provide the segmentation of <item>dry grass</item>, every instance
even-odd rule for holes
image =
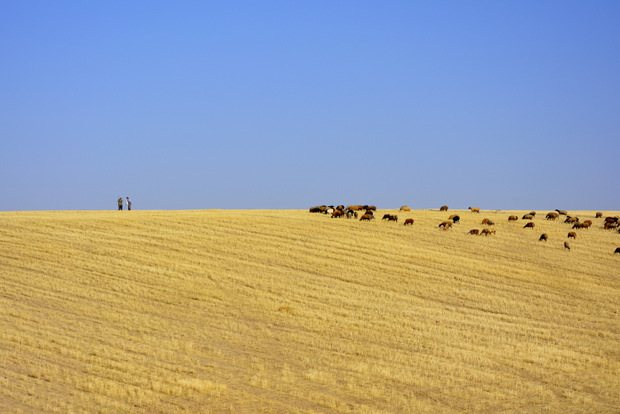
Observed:
[[[612,253],[620,244],[620,234],[604,230],[592,211],[576,213],[595,222],[590,230],[579,230],[570,252],[563,248],[570,225],[546,220],[540,211],[535,230],[523,229],[524,221],[507,222],[508,215],[522,212],[459,211],[462,220],[449,231],[441,231],[436,226],[455,211],[379,211],[399,215],[399,223],[376,221],[368,223],[297,211],[250,211],[17,212],[0,214],[0,406],[3,412],[113,413],[224,412],[341,412],[364,413],[391,412],[617,412],[620,405],[620,256]],[[495,236],[467,236],[485,216],[497,222]],[[413,226],[401,225],[408,216],[416,219]],[[537,241],[542,232],[550,235],[547,243]]]

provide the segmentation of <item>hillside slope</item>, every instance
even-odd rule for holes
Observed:
[[[572,212],[595,223],[591,229],[579,231],[568,252],[563,246],[571,225],[545,220],[541,211],[534,230],[523,229],[524,221],[508,222],[507,215],[525,212],[379,211],[377,220],[366,222],[290,210],[202,211],[0,212],[0,405],[2,412],[114,413],[225,412],[449,412],[616,412],[620,404],[620,255],[612,253],[620,244],[620,234],[605,229],[592,212]],[[486,217],[495,221],[497,234],[485,237],[466,235]],[[454,212],[461,215],[461,223],[444,232],[436,226]],[[399,223],[379,220],[385,212],[399,215]],[[403,226],[404,218],[415,218],[414,226]],[[549,242],[537,241],[542,232],[549,234]]]

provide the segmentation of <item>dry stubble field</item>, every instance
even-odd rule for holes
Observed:
[[[589,230],[579,230],[570,252],[563,248],[570,225],[546,221],[541,210],[534,230],[523,229],[524,221],[508,222],[507,215],[525,212],[459,211],[462,221],[449,231],[440,231],[436,225],[456,211],[379,211],[399,214],[399,222],[349,220],[291,210],[203,211],[0,212],[0,407],[2,412],[113,413],[232,412],[317,413],[438,412],[454,413],[549,412],[620,412],[620,255],[612,253],[620,244],[620,233],[602,230],[602,221],[591,212],[572,212],[595,223]],[[467,236],[485,216],[496,221],[496,236]],[[547,243],[537,241],[542,231],[550,235]],[[401,224],[408,216],[416,220],[412,227]]]

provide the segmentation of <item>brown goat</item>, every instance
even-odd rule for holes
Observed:
[[[479,230],[477,229],[473,229],[468,232],[469,235],[479,235]]]
[[[576,239],[576,233],[574,232],[569,232],[567,237],[570,238]]]
[[[476,207],[469,207],[469,209],[470,209],[472,213],[480,213],[480,209]]]
[[[405,220],[404,225],[413,225],[414,223],[414,219],[410,218],[409,218]]]
[[[509,216],[508,220],[511,221],[516,221],[518,220],[518,216],[514,215],[510,215],[512,216]]]
[[[575,229],[589,229],[590,225],[589,223],[575,223],[572,228]]]
[[[382,220],[388,219],[386,220],[390,221],[398,221],[398,219],[397,215],[385,214],[384,215],[382,218]]]
[[[440,207],[440,211],[448,211],[448,206],[444,205],[445,206]]]
[[[547,242],[548,240],[548,235],[545,233],[544,233],[540,236],[539,241],[543,241]]]
[[[535,223],[531,222],[529,222],[523,227],[526,228],[532,228],[532,230],[535,226]]]
[[[443,227],[443,230],[446,230],[452,227],[452,223],[448,221],[443,221],[445,222],[440,223],[438,227]]]

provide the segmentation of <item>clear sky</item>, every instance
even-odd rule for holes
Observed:
[[[453,208],[514,209],[620,210],[620,1],[255,1],[0,1],[0,210],[115,210],[118,196],[131,196],[134,209],[303,209],[322,204],[373,204],[380,208],[437,208],[445,203]]]

